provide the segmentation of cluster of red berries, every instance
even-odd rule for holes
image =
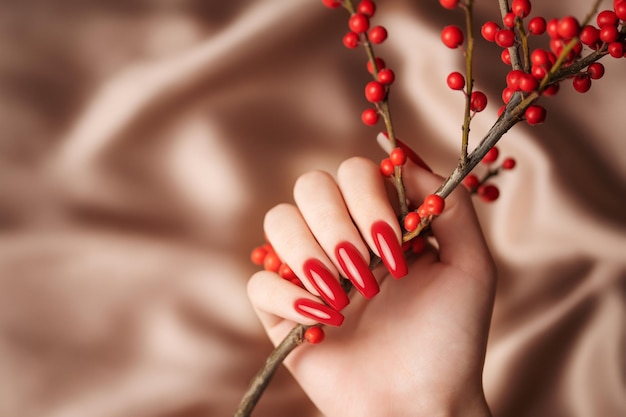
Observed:
[[[487,152],[481,161],[482,164],[488,167],[487,173],[480,179],[477,174],[472,173],[468,174],[463,180],[463,184],[472,194],[476,194],[480,199],[486,202],[492,202],[498,199],[500,194],[499,189],[496,185],[488,182],[489,179],[499,174],[501,170],[512,170],[516,165],[515,159],[511,157],[505,157],[499,165],[494,165],[499,158],[500,154],[498,147],[494,146]]]
[[[275,251],[270,243],[266,243],[256,247],[251,251],[250,258],[252,262],[256,265],[262,266],[267,271],[278,273],[284,279],[293,283],[294,284],[304,288],[304,286],[301,281],[289,266],[283,262]]]

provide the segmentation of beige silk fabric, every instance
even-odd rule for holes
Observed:
[[[374,140],[378,129],[362,126],[359,113],[368,106],[361,91],[368,78],[363,50],[348,51],[341,45],[347,14],[326,9],[316,0],[277,1],[123,0],[19,0],[0,3],[0,417],[190,417],[231,415],[248,382],[271,349],[247,299],[245,285],[255,267],[247,261],[250,249],[263,241],[262,218],[268,207],[291,199],[291,188],[298,175],[312,169],[334,171],[342,160],[355,155],[382,158]],[[520,123],[499,144],[503,155],[517,158],[518,168],[496,179],[502,197],[494,204],[475,203],[500,272],[499,284],[484,378],[488,401],[495,416],[617,417],[625,415],[626,243],[625,239],[626,127],[626,60],[604,59],[608,74],[583,97],[565,83],[557,97],[546,100],[548,123],[532,128]],[[462,13],[443,10],[436,2],[380,1],[376,23],[388,26],[390,38],[378,51],[398,77],[390,99],[397,133],[442,175],[452,171],[458,155],[463,98],[445,86],[446,73],[463,68],[461,53],[444,48],[438,39],[441,26],[462,20]],[[473,120],[472,147],[495,120],[506,71],[496,46],[478,41],[476,84],[489,95],[490,106]],[[257,416],[314,416],[318,414],[286,371],[282,369],[259,406]],[[535,4],[546,17],[587,14],[588,1]],[[477,21],[498,18],[496,0],[477,2]]]

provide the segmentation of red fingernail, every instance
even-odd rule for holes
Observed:
[[[376,295],[379,291],[379,286],[371,270],[357,249],[348,241],[339,243],[335,250],[335,254],[342,269],[345,274],[355,287],[365,298],[369,299]]]
[[[304,263],[303,269],[306,276],[314,287],[320,294],[321,297],[332,307],[336,310],[340,311],[349,304],[349,299],[339,282],[327,268],[317,259],[311,258]]]
[[[401,246],[395,233],[391,226],[387,223],[383,221],[378,221],[372,225],[371,231],[373,239],[381,259],[393,277],[398,279],[404,276],[408,273],[408,269]]]
[[[304,316],[328,325],[335,326],[339,326],[344,322],[344,317],[342,314],[330,307],[306,298],[296,299],[294,303],[294,307],[296,311]]]

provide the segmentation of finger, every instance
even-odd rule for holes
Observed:
[[[300,177],[294,186],[294,198],[302,215],[315,238],[337,269],[352,282],[357,290],[367,298],[371,298],[379,292],[379,286],[369,266],[370,259],[369,252],[351,218],[340,191],[334,179],[327,173],[320,171],[313,171]]]
[[[394,211],[387,195],[384,180],[377,165],[364,158],[355,157],[347,160],[340,165],[338,172],[338,184],[349,212],[360,233],[367,244],[375,254],[379,256],[393,277],[402,278],[408,271],[401,245],[401,230]]]
[[[339,282],[338,273],[334,266],[318,243],[308,227],[297,207],[289,204],[281,204],[269,210],[264,218],[264,227],[266,235],[276,252],[301,280],[310,291],[321,296],[327,304],[339,311],[349,304],[349,299]]]
[[[489,252],[478,221],[470,195],[464,187],[457,187],[446,199],[445,210],[430,225],[439,245],[440,259],[444,263],[458,267],[467,271],[480,269],[484,271],[484,265],[476,264],[481,260],[490,258]],[[403,177],[408,199],[416,206],[420,205],[426,195],[433,193],[443,182],[443,178],[425,170],[408,160],[403,167]]]
[[[274,343],[278,343],[296,323],[311,325],[318,323],[322,323],[333,326],[340,326],[344,319],[343,315],[337,311],[325,305],[317,298],[304,289],[287,281],[276,274],[268,271],[259,271],[250,278],[247,288],[248,296],[264,327]]]

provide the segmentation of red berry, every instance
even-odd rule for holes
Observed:
[[[546,110],[542,106],[536,105],[532,105],[527,108],[525,112],[525,116],[526,120],[529,125],[536,125],[544,122],[546,115]]]
[[[533,65],[531,68],[531,73],[534,78],[538,80],[542,80],[547,74],[548,72],[546,67],[545,66],[541,66]]]
[[[251,251],[250,258],[253,263],[260,266],[264,264],[264,260],[268,252],[266,248],[260,246],[255,248]]]
[[[475,112],[479,112],[483,111],[486,107],[488,102],[487,97],[483,92],[479,91],[475,91],[471,93],[470,104],[470,109]]]
[[[512,88],[508,87],[507,87],[503,89],[501,97],[502,97],[502,101],[506,104],[508,104],[513,96],[515,92]]]
[[[606,26],[599,30],[599,38],[604,42],[609,43],[617,41],[619,37],[619,31],[616,26]]]
[[[312,344],[316,344],[320,343],[324,340],[325,336],[324,330],[318,326],[313,326],[306,329],[304,334],[304,338],[308,343]]]
[[[395,167],[389,158],[386,158],[381,161],[380,166],[380,170],[383,176],[388,177],[394,175],[395,171]]]
[[[519,86],[520,90],[526,93],[528,93],[532,92],[538,88],[539,84],[536,78],[530,74],[524,73],[520,79],[519,82]]]
[[[352,49],[356,48],[359,44],[360,39],[358,34],[350,31],[343,37],[343,44],[348,48]]]
[[[531,8],[531,4],[529,0],[513,0],[511,7],[512,12],[517,16],[521,18],[525,18],[526,17],[530,14]]]
[[[376,9],[375,3],[371,0],[361,0],[357,6],[356,11],[365,15],[371,18],[374,14]]]
[[[365,90],[365,96],[367,100],[373,103],[379,102],[383,100],[385,96],[386,92],[384,85],[377,81],[371,81],[366,85]]]
[[[614,10],[616,15],[620,20],[625,21],[626,21],[626,1],[621,1],[621,2],[614,5]]]
[[[430,214],[424,204],[422,204],[418,207],[417,212],[419,214],[420,218],[427,218]]]
[[[604,65],[598,62],[596,62],[589,65],[588,70],[589,77],[592,79],[598,79],[602,78],[605,73],[605,69]]]
[[[468,174],[463,180],[462,182],[465,187],[470,191],[472,191],[477,188],[480,182],[479,181],[478,177],[474,174]]]
[[[378,122],[379,118],[379,114],[376,109],[372,108],[368,108],[363,111],[361,115],[361,119],[364,124],[368,126],[372,126],[376,124]]]
[[[458,26],[454,25],[449,25],[444,28],[441,33],[441,39],[444,44],[449,48],[454,49],[458,47],[463,43],[464,39],[464,35],[462,31]]]
[[[268,252],[264,260],[264,269],[268,271],[274,272],[278,272],[282,262],[278,256],[275,252]]]
[[[405,153],[403,149],[400,148],[396,148],[391,151],[390,156],[389,158],[394,166],[401,166],[405,163],[407,158]]]
[[[395,75],[393,71],[392,70],[387,68],[382,68],[378,73],[378,81],[382,83],[383,84],[388,85],[393,83],[395,79]]]
[[[506,158],[502,163],[502,169],[509,170],[513,169],[516,165],[516,161],[514,158],[508,157],[510,158]]]
[[[512,12],[508,12],[503,18],[503,23],[505,27],[509,28],[513,28],[515,25],[515,21],[516,17],[514,13]]]
[[[513,46],[515,42],[515,35],[513,31],[509,29],[502,29],[497,31],[495,37],[495,41],[497,45],[501,47],[506,48]]]
[[[381,58],[377,57],[375,57],[375,62],[377,71],[379,71],[384,68],[386,67],[386,63]],[[374,74],[374,68],[373,64],[371,60],[368,60],[367,65],[367,69],[370,74]]]
[[[453,90],[461,90],[464,88],[465,84],[465,79],[463,75],[461,73],[457,72],[453,72],[448,75],[447,80],[447,85]]]
[[[418,213],[414,211],[408,213],[405,217],[403,222],[404,226],[405,229],[410,232],[415,230],[418,226],[420,223],[421,219]]]
[[[504,49],[501,54],[501,59],[505,64],[510,65],[511,64],[511,60],[510,53],[508,49]]]
[[[559,20],[557,30],[560,37],[567,40],[571,39],[578,35],[580,29],[580,25],[578,21],[575,17],[571,16],[567,16]]]
[[[484,201],[489,202],[495,201],[499,196],[499,189],[494,185],[489,184],[485,184],[480,186],[477,191],[478,196]]]
[[[604,10],[598,14],[596,19],[597,23],[600,28],[604,28],[606,26],[617,26],[618,22],[618,18],[615,12],[610,10]]]
[[[441,214],[445,207],[445,202],[444,198],[438,195],[434,194],[429,194],[424,200],[423,205],[428,214],[437,216]]]
[[[543,95],[548,96],[553,96],[557,94],[560,88],[560,87],[559,83],[555,83],[546,87],[544,91],[543,90]]]
[[[340,7],[342,2],[339,0],[322,0],[323,5],[329,8],[336,8]]]
[[[380,44],[386,40],[388,35],[387,30],[382,26],[375,26],[369,31],[368,36],[370,41],[375,44]]]
[[[560,37],[559,33],[558,32],[559,23],[559,19],[555,18],[550,20],[547,23],[546,30],[548,34],[551,39],[559,39]]]
[[[285,263],[284,263],[280,265],[278,272],[279,275],[283,278],[290,281],[291,281],[298,278],[297,277],[293,270]]]
[[[522,77],[524,74],[524,72],[520,70],[512,70],[507,73],[506,78],[506,82],[508,87],[512,89],[514,91],[518,91],[519,89],[519,82]]]
[[[496,23],[492,21],[489,21],[484,24],[483,25],[481,29],[481,33],[484,39],[490,42],[494,42],[495,40],[495,36],[497,31],[500,30],[500,26]]]
[[[585,25],[581,30],[579,37],[580,41],[586,45],[592,47],[594,47],[599,40],[599,31],[596,27],[589,25]]]
[[[499,156],[499,149],[495,146],[493,146],[485,155],[482,159],[481,162],[485,164],[490,164],[496,161]]]
[[[580,75],[576,75],[573,79],[573,86],[576,91],[580,93],[584,93],[588,91],[591,87],[591,80],[588,75],[582,74],[578,74]]]
[[[624,45],[620,42],[613,42],[608,45],[608,51],[611,56],[615,58],[620,58],[624,56]]]
[[[453,9],[457,7],[459,0],[439,0],[441,6],[447,9]]]
[[[547,23],[546,20],[542,17],[537,16],[539,17],[533,17],[528,23],[528,29],[531,34],[536,35],[540,35],[546,32]]]
[[[530,57],[531,59],[531,63],[534,65],[542,66],[543,65],[548,65],[549,61],[548,55],[546,51],[542,49],[536,49],[534,50],[533,50]]]
[[[362,33],[366,32],[369,28],[369,18],[365,14],[361,13],[356,13],[351,15],[349,19],[348,23],[350,30],[356,33]]]

